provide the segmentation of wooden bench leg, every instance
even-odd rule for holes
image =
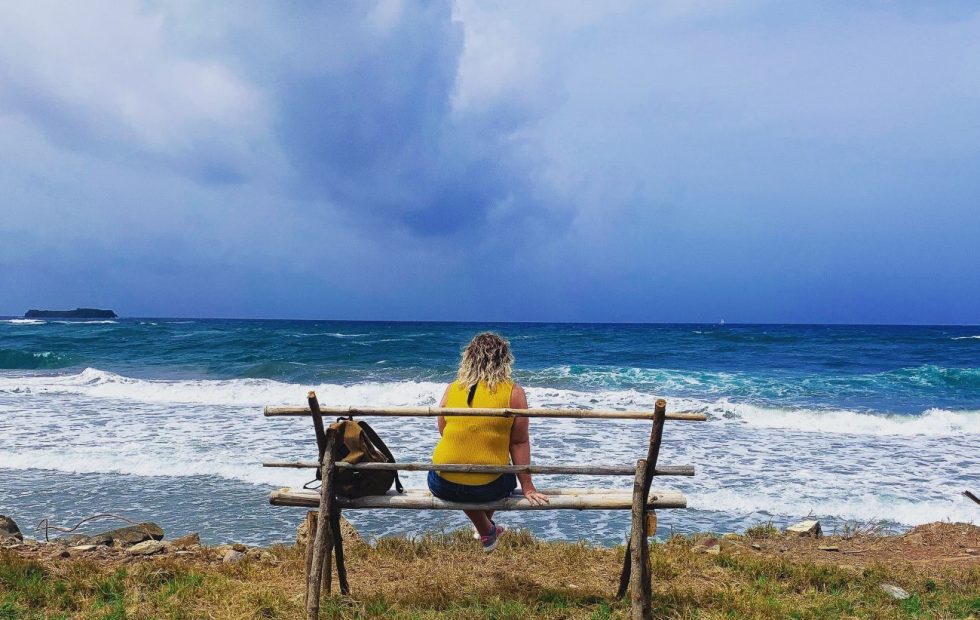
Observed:
[[[315,539],[318,523],[317,512],[312,510],[307,512],[306,521],[307,538],[305,552],[305,575],[308,583],[309,574],[310,576],[315,544]],[[308,585],[304,592],[304,609],[306,609],[309,593]]]
[[[666,414],[666,400],[658,399],[655,405],[653,422],[648,447],[648,452],[646,460],[647,468],[644,483],[644,496],[648,495],[658,460],[661,445]],[[619,586],[616,597],[620,598],[624,597],[631,581],[632,569],[631,554],[634,547],[631,535],[627,545],[627,553],[625,557],[621,573]],[[647,598],[651,598],[651,587],[649,577],[649,569],[647,568],[646,580]],[[650,535],[656,535],[654,530]]]
[[[332,487],[337,433],[335,429],[329,429],[326,434],[326,446],[321,473],[322,480],[318,523],[307,581],[306,614],[308,620],[318,620],[320,598],[322,583],[326,580],[328,593],[330,588],[330,556],[332,548],[333,534],[329,518],[333,502]]]
[[[630,586],[631,602],[631,612],[630,616],[632,620],[646,620],[650,613],[650,606],[648,586],[643,583],[649,574],[644,565],[648,559],[645,510],[646,499],[645,484],[647,461],[642,459],[637,462],[633,493],[633,500],[631,514],[630,554],[631,572]]]
[[[646,468],[646,474],[644,480],[644,498],[648,497],[658,461],[661,447],[666,416],[666,400],[658,399],[655,404],[654,417],[648,448]],[[652,596],[652,583],[649,560],[649,535],[656,535],[655,531],[647,533],[647,508],[644,504],[644,534],[642,548],[643,558],[642,562],[643,574],[642,582],[645,593],[644,597],[646,602],[645,614],[649,615]]]

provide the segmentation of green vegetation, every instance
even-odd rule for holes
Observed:
[[[348,567],[354,597],[326,596],[321,609],[323,618],[477,619],[570,618],[602,619],[627,617],[627,602],[612,599],[624,549],[595,548],[584,544],[539,542],[524,531],[505,534],[496,553],[485,557],[464,531],[445,535],[382,539],[375,547],[352,544],[348,550]],[[778,532],[758,530],[737,541],[725,541],[718,555],[697,552],[697,540],[680,537],[651,546],[655,617],[662,618],[975,618],[980,616],[980,563],[922,571],[907,562],[873,562],[862,567],[804,559],[805,554],[765,553],[752,550],[751,541],[779,536]],[[207,550],[184,556],[167,555],[130,561],[121,553],[114,559],[59,558],[52,553],[31,558],[0,550],[0,618],[99,618],[300,618],[303,614],[302,550],[273,546],[265,560],[251,559],[227,565]],[[904,601],[894,600],[879,588],[882,583],[895,583],[913,594]]]

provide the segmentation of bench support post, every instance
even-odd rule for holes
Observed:
[[[313,551],[307,579],[306,614],[308,620],[318,620],[321,589],[325,583],[328,594],[331,588],[331,554],[334,536],[329,516],[333,508],[333,492],[332,485],[335,468],[335,458],[337,443],[337,433],[335,429],[328,429],[326,433],[325,451],[321,471],[321,486],[318,525],[313,544]],[[311,408],[317,406],[315,410],[318,414],[318,407],[314,394],[310,398]]]
[[[664,425],[666,418],[666,400],[658,399],[655,404],[654,417],[648,447],[646,462],[646,471],[643,482],[644,498],[649,494],[659,455],[663,434]],[[631,535],[627,545],[627,551],[621,573],[617,598],[621,598],[625,595],[631,581],[632,565],[630,560],[633,543]],[[643,575],[642,575],[648,597],[651,593],[649,566],[648,562],[643,562]],[[643,517],[646,521],[646,509],[644,505]]]
[[[633,500],[631,512],[631,526],[629,550],[626,559],[630,564],[632,577],[630,581],[631,619],[636,620],[644,620],[649,617],[650,604],[648,588],[644,582],[645,571],[644,567],[648,559],[648,542],[646,528],[645,507],[647,495],[644,491],[644,483],[646,475],[647,464],[646,460],[638,460],[633,490]]]
[[[312,510],[307,512],[306,524],[308,535],[305,552],[305,575],[308,579],[309,574],[310,575],[315,546],[315,538],[318,527],[318,513]],[[304,592],[304,610],[309,593],[307,588]]]

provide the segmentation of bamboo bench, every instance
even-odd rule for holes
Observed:
[[[628,588],[631,596],[631,618],[649,618],[651,588],[648,555],[648,536],[656,533],[655,509],[686,508],[687,502],[683,494],[672,490],[651,490],[653,476],[694,476],[694,466],[660,466],[658,461],[665,420],[706,421],[705,414],[688,412],[666,412],[666,401],[658,400],[653,411],[610,411],[567,409],[501,409],[414,407],[320,407],[315,394],[310,391],[307,407],[266,406],[263,414],[268,417],[311,417],[318,434],[327,436],[323,461],[279,461],[262,463],[264,467],[305,468],[320,469],[322,484],[319,490],[283,488],[270,493],[271,505],[317,508],[320,515],[331,515],[343,509],[482,510],[594,510],[631,509],[631,526],[617,596],[622,597]],[[437,417],[442,416],[475,416],[620,420],[650,420],[652,424],[646,457],[631,465],[508,465],[504,466],[410,462],[350,464],[336,461],[337,439],[332,431],[323,431],[323,416]],[[334,495],[331,488],[333,473],[342,467],[356,470],[439,471],[470,473],[509,473],[632,476],[634,480],[632,491],[613,489],[567,488],[539,489],[551,499],[547,505],[534,505],[518,495],[487,503],[466,503],[450,502],[433,497],[427,490],[390,491],[383,495],[349,498]],[[307,584],[306,607],[307,617],[312,620],[318,618],[320,593],[324,584],[331,591],[331,568],[330,553],[335,541],[329,519],[321,519],[321,525],[310,538],[307,549]],[[345,570],[338,561],[338,575],[343,593],[348,593]],[[338,560],[343,556],[338,546]]]

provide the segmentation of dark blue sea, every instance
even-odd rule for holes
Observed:
[[[174,536],[196,530],[206,542],[267,543],[291,539],[304,510],[268,506],[269,490],[306,483],[312,472],[261,468],[263,460],[310,459],[316,454],[309,420],[263,418],[263,404],[303,404],[307,390],[315,388],[323,405],[434,405],[454,373],[461,349],[474,333],[491,328],[510,339],[517,360],[515,372],[532,406],[648,410],[662,396],[670,409],[705,412],[707,423],[668,422],[660,463],[697,465],[695,478],[658,478],[655,483],[684,491],[690,508],[661,513],[659,535],[700,530],[737,531],[762,521],[782,525],[811,514],[824,520],[825,529],[872,521],[897,530],[933,520],[980,521],[980,508],[961,495],[964,489],[980,490],[980,327],[709,325],[500,324],[141,319],[74,321],[7,319],[0,321],[0,513],[13,516],[27,531],[43,518],[66,526],[95,513],[118,513],[135,520],[156,520]],[[538,462],[631,463],[643,455],[650,426],[638,421],[535,420],[532,424],[533,459]],[[629,519],[625,512],[507,513],[507,525],[530,528],[539,537],[613,544],[623,541]],[[415,534],[464,526],[463,516],[449,512],[351,511],[350,518],[367,535]],[[400,460],[427,460],[438,436],[433,420],[377,418],[371,420]],[[627,478],[538,477],[538,487],[597,485],[629,487]],[[425,486],[420,474],[405,474],[407,487]]]

